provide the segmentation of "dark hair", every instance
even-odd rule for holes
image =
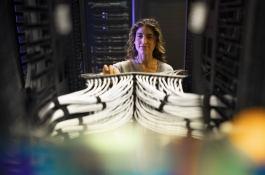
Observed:
[[[136,32],[140,27],[145,26],[150,27],[153,31],[156,37],[156,44],[155,48],[153,52],[153,57],[160,61],[165,62],[166,62],[165,55],[165,51],[164,42],[161,29],[159,24],[158,21],[152,18],[145,18],[147,19],[142,19],[138,21],[132,26],[130,31],[129,34],[129,38],[127,42],[127,57],[128,59],[132,59],[136,57],[138,54],[138,52],[135,47],[134,43],[136,35]]]

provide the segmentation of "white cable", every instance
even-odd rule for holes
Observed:
[[[186,93],[185,95],[181,94],[181,96],[177,95],[177,96],[173,94],[168,96],[168,102],[171,103],[179,104],[181,106],[201,106],[202,104],[202,96],[197,94]],[[144,88],[146,92],[147,94],[148,92],[150,96],[153,96],[160,100],[162,100],[165,98],[166,94],[163,92],[162,92],[164,88],[163,88],[159,90],[157,89],[153,86],[149,84],[144,82],[141,78],[143,77],[141,76],[137,76],[137,85],[142,89]],[[161,81],[160,85],[163,84],[161,79],[163,78],[159,77],[160,81]],[[169,89],[166,90],[169,91]],[[142,86],[143,88],[141,88]]]
[[[102,132],[110,130],[118,127],[128,122],[131,118],[133,114],[133,99],[131,96],[130,100],[129,107],[125,108],[127,110],[122,110],[124,111],[111,118],[107,121],[108,122],[89,125],[87,127],[88,130],[83,132],[85,133],[83,134],[90,134]],[[65,133],[71,133],[77,131],[82,131],[86,128],[83,126],[68,126],[63,128],[62,127],[62,132]],[[55,130],[52,134],[52,136],[55,136],[59,133],[56,131]]]
[[[138,105],[137,101],[136,103],[137,107],[135,115],[136,115],[136,118],[139,122],[140,123],[150,129],[153,130],[160,132],[166,133],[172,135],[179,134],[179,131],[187,131],[187,128],[185,127],[186,123],[184,122],[163,122],[164,123],[159,122],[156,120],[154,120],[154,118],[139,106]]]
[[[144,118],[149,118],[149,120],[154,122],[164,124],[168,124],[177,123],[181,125],[181,126],[186,125],[186,121],[182,118],[177,117],[172,115],[165,115],[164,113],[156,111],[156,110],[150,107],[148,109],[148,105],[142,104],[144,103],[139,100],[140,99],[136,99],[136,105],[138,110],[145,112],[143,113],[147,115],[143,115]]]
[[[76,105],[78,104],[69,105],[66,107],[70,115],[71,114],[81,113],[97,111],[101,111],[103,108],[104,107],[102,103],[98,103],[100,104],[82,104]],[[122,98],[118,98],[114,99],[110,104],[110,102],[106,103],[106,108],[109,109],[109,108],[112,109],[116,107],[118,105],[122,103],[127,100],[129,96],[131,96],[133,92],[132,89],[127,94],[127,95]],[[51,123],[56,120],[63,117],[64,115],[64,113],[62,109],[58,109],[52,114],[51,118],[52,119],[48,122]]]
[[[134,114],[135,117],[138,122],[145,127],[154,131],[165,134],[183,136],[187,136],[187,127],[186,129],[187,122],[183,120],[174,120],[174,118],[171,119],[171,121],[163,121],[164,118],[162,116],[155,118],[153,114],[149,114],[148,112],[153,111],[152,109],[148,111],[147,109],[143,110],[139,105],[140,104],[138,100],[139,99],[136,100],[137,110]],[[203,138],[204,125],[202,121],[201,120],[193,121],[191,119],[190,124],[189,124],[193,131],[191,132],[196,133],[200,133],[200,134],[197,138],[197,135],[191,135],[195,138],[199,139]],[[197,132],[194,131],[196,130]]]
[[[82,91],[82,93],[74,93],[75,96],[69,94],[58,97],[58,102],[59,100],[61,105],[70,104],[74,104],[72,105],[68,105],[67,108],[70,114],[84,112],[98,111],[99,110],[103,108],[102,104],[96,104],[98,99],[95,97],[87,97],[87,95],[87,91]],[[133,84],[132,80],[131,82],[132,76],[125,76],[127,77],[122,77],[120,82],[118,84],[118,80],[116,76],[112,78],[112,83],[114,84],[111,89],[107,91],[103,94],[100,97],[101,101],[104,102],[110,102],[118,98],[119,98],[125,94],[127,94],[129,89],[132,89],[133,85]],[[62,110],[59,109],[54,112],[52,116],[52,121],[56,120],[64,115]],[[49,107],[47,108],[53,108],[54,104],[53,103],[49,103]],[[97,86],[100,83],[96,83]],[[96,93],[95,89],[93,89]],[[84,92],[86,92],[86,93],[82,94]],[[88,108],[86,109],[83,108]]]
[[[140,109],[136,109],[135,113],[134,114],[135,117],[138,122],[145,127],[149,129],[160,133],[172,135],[182,136],[186,136],[187,134],[187,128],[181,127],[176,128],[175,130],[171,131],[165,128],[162,128],[161,130],[161,125],[159,128],[159,125],[155,126],[154,125],[147,122],[142,118],[139,116],[142,116],[139,110]]]
[[[129,121],[133,115],[140,124],[149,129],[165,134],[183,136],[187,136],[187,119],[189,119],[189,125],[192,129],[192,136],[201,138],[205,126],[202,121],[202,104],[203,96],[198,94],[184,93],[182,86],[182,79],[187,75],[183,75],[184,70],[167,72],[162,74],[123,74],[88,78],[86,81],[87,88],[81,91],[61,96],[57,98],[60,105],[67,105],[67,109],[70,115],[78,113],[92,112],[89,115],[78,118],[65,120],[55,124],[52,136],[58,136],[59,132],[67,133],[70,138],[74,138],[79,136],[81,132],[85,134],[91,134],[106,131],[119,126]],[[63,110],[57,109],[50,117],[46,124],[52,124],[64,116]],[[135,103],[136,108],[133,112],[133,90],[135,90],[136,99]],[[55,107],[50,104],[49,109]],[[134,82],[134,75],[136,78],[136,82]],[[134,83],[136,83],[136,87],[134,89]],[[105,106],[104,110],[101,109]]]
[[[110,80],[107,76],[107,80],[104,78],[103,84],[101,79],[94,79],[88,83],[89,87],[83,90],[76,92],[64,95],[58,97],[58,101],[60,105],[64,105],[76,103],[78,104],[81,103],[87,103],[92,104],[97,102],[97,100],[95,96],[95,94],[99,95],[107,91],[107,88],[109,88]],[[118,81],[118,77],[113,77],[111,78],[113,84],[112,88],[109,92],[111,98],[115,92],[120,92],[116,90],[123,88],[125,83],[132,80],[132,76],[127,76],[127,80],[122,77],[121,85],[122,83],[122,86],[116,86]],[[40,119],[41,119],[46,115],[48,111],[49,111],[56,106],[53,102],[50,102],[40,110],[38,114]],[[107,94],[104,95],[108,98]],[[124,84],[122,81],[126,81],[125,82]],[[93,96],[89,98],[88,97],[88,96]],[[105,99],[101,100],[104,101]],[[108,83],[104,83],[104,82],[106,82]]]
[[[136,75],[137,82],[136,91],[136,103],[135,101],[136,109],[134,115],[137,121],[145,127],[158,132],[166,134],[174,135],[178,135],[187,136],[187,123],[186,118],[190,119],[189,123],[191,128],[200,130],[204,130],[204,125],[201,120],[202,114],[202,97],[197,94],[184,94],[181,83],[181,79],[176,79],[167,77],[167,81],[164,77],[153,78],[152,76]],[[160,108],[161,102],[165,100],[166,99],[162,112],[155,110]]]
[[[163,107],[163,111],[170,114],[184,118],[198,118],[202,117],[202,111],[201,107],[192,106],[184,107],[177,106],[169,104],[165,104]],[[147,98],[149,97],[145,95],[144,92],[140,92],[142,91],[137,87],[136,86],[136,91],[137,97],[143,101],[144,101],[149,105],[157,109],[159,109],[161,102],[152,98]]]
[[[121,112],[125,109],[129,107],[128,105],[131,101],[133,99],[130,99],[125,102],[125,103],[118,106],[114,109],[108,109],[101,111],[100,111],[97,113],[92,114],[87,116],[82,117],[83,123],[84,124],[89,124],[95,122],[95,121],[103,119]],[[54,130],[60,129],[64,127],[71,126],[75,126],[79,125],[79,119],[68,119],[70,120],[61,121],[63,122],[58,122],[55,127]]]

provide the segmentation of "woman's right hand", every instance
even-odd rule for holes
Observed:
[[[120,73],[119,70],[111,65],[107,66],[109,65],[104,65],[103,68],[103,72],[102,72],[104,75],[109,74],[119,74]]]

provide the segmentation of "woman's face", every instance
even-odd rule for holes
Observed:
[[[156,45],[156,37],[153,31],[150,27],[146,26],[143,26],[137,29],[139,30],[136,31],[135,42],[134,40],[135,47],[138,52],[138,54],[142,54],[146,55],[148,54],[152,54],[154,49]]]

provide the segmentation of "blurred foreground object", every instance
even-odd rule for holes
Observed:
[[[247,109],[243,110],[237,114],[232,122],[232,126],[230,131],[228,131],[228,137],[232,144],[237,148],[242,151],[250,157],[254,162],[260,164],[265,162],[265,110],[264,108],[254,107]]]
[[[191,32],[195,34],[200,34],[204,31],[207,19],[208,12],[208,8],[205,2],[195,2],[193,3],[192,3],[190,12],[188,22],[188,27]]]
[[[60,4],[56,6],[54,14],[55,21],[55,25],[57,30],[57,33],[61,35],[65,35],[69,34],[72,30],[73,26],[72,25],[71,13],[70,6],[69,6],[65,4]]]
[[[215,134],[209,137],[205,140],[204,144],[200,153],[200,159],[198,169],[199,175],[257,175],[264,174],[265,156],[265,136],[265,109],[260,107],[251,107],[240,111],[229,121],[222,123],[220,127],[221,134],[219,135]]]

